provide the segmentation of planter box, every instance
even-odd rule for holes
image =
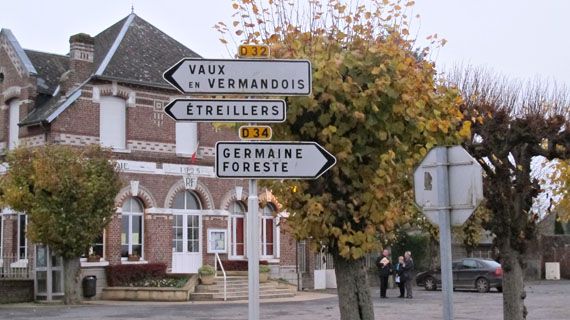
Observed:
[[[129,287],[108,287],[103,289],[102,299],[107,300],[117,300],[140,301],[188,301],[190,294],[194,292],[198,279],[197,275],[192,275],[183,288],[169,288]]]

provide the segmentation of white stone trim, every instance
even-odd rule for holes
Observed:
[[[135,16],[135,13],[131,13],[123,25],[118,35],[112,45],[95,74],[99,76],[103,74],[105,70],[123,39],[131,23]]]

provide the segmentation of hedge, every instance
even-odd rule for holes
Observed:
[[[148,264],[138,264],[116,265],[107,266],[105,270],[108,284],[110,286],[128,286],[129,284],[145,280],[163,278],[166,274],[166,264],[162,263],[152,263]]]

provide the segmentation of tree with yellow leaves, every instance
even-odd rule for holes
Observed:
[[[226,43],[237,36],[241,43],[270,45],[273,58],[292,59],[309,59],[312,64],[313,87],[311,96],[287,98],[288,109],[286,122],[274,127],[275,139],[291,141],[316,141],[337,157],[337,164],[319,179],[308,181],[287,180],[270,186],[290,215],[288,221],[297,239],[313,238],[313,243],[325,247],[333,255],[339,296],[341,319],[374,319],[364,257],[368,253],[378,249],[378,236],[384,240],[394,232],[394,226],[407,219],[412,198],[411,178],[414,167],[432,146],[455,143],[470,135],[470,122],[463,122],[463,116],[459,109],[461,98],[457,91],[437,84],[433,63],[426,59],[429,49],[418,50],[409,36],[407,12],[414,2],[368,1],[369,5],[350,6],[339,1],[314,1],[302,2],[241,0],[233,2],[236,20],[230,26],[221,22],[216,26],[223,34]]]

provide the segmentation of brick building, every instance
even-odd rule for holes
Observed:
[[[0,150],[9,150],[19,146],[33,147],[53,143],[77,146],[96,144],[111,148],[121,170],[123,188],[116,197],[117,211],[93,248],[93,252],[103,257],[100,262],[81,261],[84,268],[117,264],[163,262],[175,273],[195,273],[203,263],[213,264],[214,252],[218,252],[223,260],[247,260],[245,241],[247,202],[247,187],[245,181],[217,179],[214,173],[214,148],[216,141],[238,139],[236,130],[218,129],[209,123],[177,123],[164,113],[163,108],[169,101],[182,96],[162,79],[162,73],[183,57],[199,57],[198,55],[133,13],[93,37],[80,33],[70,37],[70,50],[68,56],[23,49],[9,29],[1,29],[0,37]],[[295,242],[280,226],[279,205],[270,192],[260,189],[259,200],[268,205],[260,209],[261,249],[260,259],[269,261],[273,275],[293,279],[295,267]],[[3,208],[0,229],[0,254],[17,256],[19,265],[33,264],[34,248],[25,237],[27,215]],[[245,186],[239,199],[236,195],[236,186]]]

